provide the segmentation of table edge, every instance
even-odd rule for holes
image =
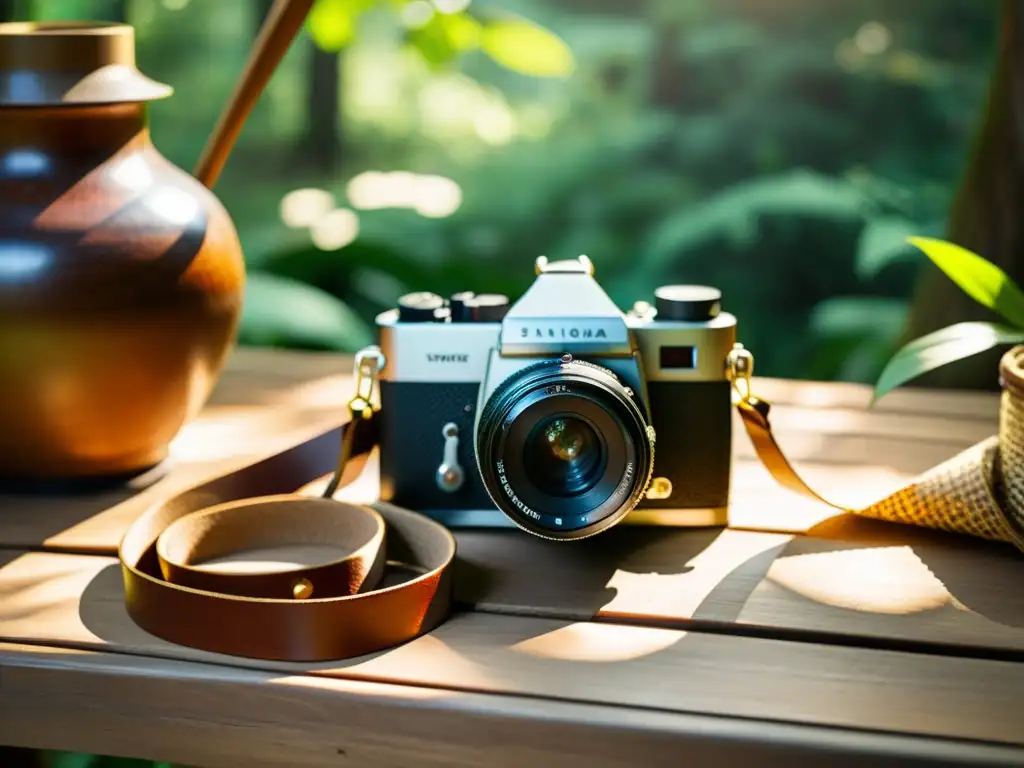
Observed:
[[[67,649],[61,647],[0,642],[0,742],[22,747],[75,750],[90,746],[56,737],[61,733],[60,723],[46,722],[47,743],[20,735],[27,733],[18,713],[22,696],[3,682],[15,670],[28,675],[56,672],[77,678],[68,685],[75,690],[102,690],[104,681],[114,677],[145,679],[149,685],[178,685],[189,679],[210,681],[212,675],[240,701],[263,695],[278,696],[269,686],[268,677],[308,678],[310,695],[326,693],[352,706],[375,707],[401,714],[400,723],[424,710],[451,716],[451,733],[466,733],[462,743],[446,742],[447,748],[471,752],[479,740],[466,718],[482,718],[492,723],[484,739],[493,739],[497,727],[511,739],[535,723],[562,730],[579,747],[587,747],[586,733],[595,731],[634,744],[643,738],[684,748],[700,748],[708,765],[719,765],[735,751],[770,744],[773,760],[781,764],[812,758],[828,765],[869,758],[873,765],[906,765],[908,760],[947,765],[1020,765],[1024,758],[1024,747],[959,739],[822,726],[748,718],[733,718],[703,713],[640,708],[527,695],[504,695],[443,689],[446,698],[438,705],[437,689],[306,675],[288,675],[196,662]],[[161,749],[169,752],[187,735],[166,731]],[[198,720],[216,719],[216,712],[189,713]],[[211,706],[204,696],[195,697],[200,708]],[[190,719],[177,721],[178,730],[187,730]],[[115,707],[110,719],[125,715]],[[495,768],[513,763],[498,759]],[[250,738],[263,736],[257,728]],[[392,733],[382,728],[383,737]]]

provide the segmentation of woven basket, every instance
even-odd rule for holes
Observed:
[[[1003,356],[1000,365],[1002,391],[998,434],[977,444],[921,475],[910,485],[857,513],[864,516],[1012,543],[1024,552],[1024,346],[1012,349]]]

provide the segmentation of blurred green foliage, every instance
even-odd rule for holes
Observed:
[[[317,0],[304,37],[294,46],[250,120],[217,190],[237,222],[252,275],[242,333],[244,343],[352,350],[372,337],[372,318],[406,290],[523,292],[533,277],[533,258],[590,255],[603,286],[625,307],[667,282],[706,282],[720,286],[763,375],[873,382],[893,349],[914,283],[928,260],[906,243],[909,235],[939,236],[981,110],[994,53],[997,4],[942,0],[858,0],[761,2],[732,0]],[[20,0],[41,18],[84,18],[122,10],[137,28],[140,67],[178,89],[176,97],[152,106],[154,140],[171,161],[190,168],[237,77],[268,2],[264,0]],[[352,188],[368,172],[402,172],[394,183],[439,176],[458,184],[454,213],[408,203],[361,204]],[[341,229],[282,220],[287,194],[305,188],[327,191],[331,208],[355,212]]]

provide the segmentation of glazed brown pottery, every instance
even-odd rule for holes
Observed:
[[[164,158],[151,143],[147,122],[147,103],[172,92],[136,71],[134,30],[126,25],[0,24],[0,478],[79,478],[133,473],[163,461],[173,437],[204,403],[218,377],[234,338],[243,300],[244,266],[238,235],[225,209],[205,186]]]

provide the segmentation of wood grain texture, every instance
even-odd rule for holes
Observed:
[[[596,617],[685,628],[693,623],[736,623],[773,634],[810,633],[826,642],[875,642],[890,646],[936,646],[961,654],[1005,655],[1024,660],[1024,558],[1011,546],[842,515],[810,528],[809,535],[792,536],[734,530],[668,530],[619,527],[578,547],[562,547],[524,536],[496,531],[468,531],[457,534],[460,555],[455,577],[460,602],[491,612],[584,619]]]
[[[752,592],[758,587],[777,555],[791,541],[791,536],[731,530],[692,530],[621,526],[572,547],[508,531],[457,531],[456,601],[479,611],[588,620],[596,616],[627,621],[652,620],[680,624],[692,619],[717,623],[735,622]]]
[[[1024,595],[1019,586],[1024,580],[1024,558],[1011,546],[847,516],[839,517],[811,529],[808,535],[795,537],[779,549],[764,578],[750,594],[737,619],[743,624],[845,634],[876,638],[890,646],[899,640],[919,644],[1006,651],[1024,661]]]
[[[508,530],[458,532],[459,555],[455,573],[456,603],[462,609],[506,615],[585,621],[593,618],[620,623],[684,629],[696,627],[848,645],[870,644],[900,649],[917,648],[956,655],[1024,660],[1024,600],[1017,586],[1024,578],[1024,561],[1009,547],[853,518],[830,522],[812,537],[729,530],[695,531],[621,527],[574,547],[566,547]],[[34,552],[0,551],[0,636],[13,640],[92,648],[108,645],[177,658],[236,664],[249,662],[173,646],[145,633],[125,613],[120,570],[114,558]]]
[[[746,532],[670,532],[636,528],[618,530],[592,540],[594,546],[559,552],[550,542],[510,532],[488,531],[459,533],[459,561],[456,567],[456,602],[464,609],[532,616],[585,620],[598,616],[628,620],[632,617],[664,620],[681,624],[690,618],[718,624],[735,621],[788,537]],[[260,666],[260,663],[197,651],[167,643],[140,630],[126,614],[121,573],[116,560],[108,557],[0,550],[0,638],[86,648],[115,647],[174,658]],[[304,671],[305,664],[285,668]]]
[[[325,768],[348,764],[396,768],[414,765],[431,768],[547,766],[590,768],[643,765],[650,766],[782,766],[818,764],[839,768],[920,766],[924,765],[1003,766],[1020,764],[1021,750],[998,745],[825,728],[520,696],[509,697],[372,682],[324,679],[91,652],[0,644],[0,743],[157,759],[212,768]]]
[[[298,363],[292,372],[286,363],[280,376],[268,371],[257,375],[246,367],[246,352],[237,352],[202,413],[182,429],[171,444],[171,458],[159,468],[129,483],[90,493],[55,495],[37,494],[0,494],[0,544],[114,553],[127,526],[145,509],[159,499],[251,463],[331,429],[341,421],[351,382],[344,360],[331,356],[329,361],[318,361],[317,371],[325,375],[313,379]]]
[[[95,492],[63,495],[29,494],[0,494],[0,542],[20,546],[112,553],[116,549],[127,526],[153,503],[207,480],[247,465],[327,431],[339,422],[336,411],[325,409],[288,410],[212,406],[183,430],[172,444],[172,458],[162,467],[125,485]]]
[[[1024,700],[1018,695],[1024,682],[1024,665],[1009,662],[956,658],[621,625],[471,613],[457,615],[434,632],[391,651],[348,661],[313,664],[283,664],[223,657],[174,646],[146,635],[127,619],[117,586],[120,578],[116,564],[103,558],[27,554],[18,568],[39,574],[38,558],[52,558],[50,579],[10,571],[1,604],[0,641],[128,653],[135,656],[206,662],[275,672],[486,693],[532,696],[642,708],[1020,744],[1024,743],[1019,723],[1024,714]],[[88,579],[80,599],[76,596],[84,574]]]

